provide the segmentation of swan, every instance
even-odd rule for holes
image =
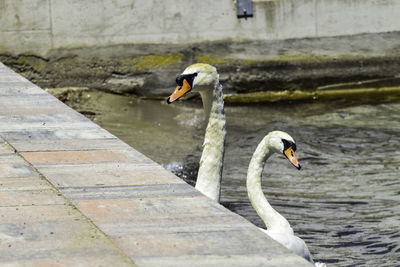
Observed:
[[[225,126],[226,122],[225,118],[224,105],[222,90],[222,86],[219,81],[219,76],[215,67],[208,64],[201,63],[197,63],[187,67],[176,79],[177,86],[174,92],[168,97],[167,102],[169,104],[178,99],[189,92],[199,92],[202,99],[207,124],[198,174],[195,188],[208,197],[218,202],[220,201],[221,181],[223,166],[224,152],[226,132]]]
[[[304,258],[318,267],[322,267],[327,266],[323,263],[314,263],[310,252],[305,242],[300,238],[294,235],[294,232],[288,221],[271,206],[263,193],[261,185],[261,180],[262,174],[266,160],[274,153],[283,154],[299,171],[301,167],[295,156],[296,144],[293,138],[287,133],[280,131],[272,131],[264,137],[257,147],[251,159],[247,174],[247,180],[246,184],[249,198],[252,205],[267,227],[267,230],[260,228],[259,229],[294,253]]]

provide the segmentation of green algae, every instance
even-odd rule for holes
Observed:
[[[365,58],[361,55],[357,55],[345,54],[333,56],[318,54],[281,54],[283,55],[279,55],[277,59],[272,59],[271,61],[287,62],[296,63],[323,63],[340,60],[341,61],[345,61],[349,60],[354,61],[360,60]]]
[[[209,56],[197,56],[196,59],[197,62],[205,63],[209,64],[214,65],[222,64],[227,62],[227,60],[225,59]]]
[[[294,101],[315,100],[319,100],[350,99],[366,99],[382,97],[388,98],[398,96],[400,96],[400,86],[395,86],[393,87],[369,88],[356,88],[338,89],[318,90],[312,91],[298,90],[288,91],[290,90],[276,91],[268,91],[248,93],[238,94],[232,94],[224,95],[224,101],[228,103],[259,103],[283,101]]]
[[[296,62],[307,63],[311,63],[324,62],[332,60],[332,58],[328,56],[323,55],[309,54],[281,54],[283,55],[279,55],[277,59],[273,59],[270,61],[276,61],[288,63],[286,62],[298,63]]]
[[[366,58],[360,55],[345,54],[332,56],[319,54],[280,54],[272,57],[264,58],[258,60],[254,59],[247,59],[241,60],[242,64],[251,65],[263,63],[265,64],[278,63],[276,64],[283,63],[300,64],[321,63],[325,63],[339,61],[356,61],[361,60]]]
[[[34,56],[19,56],[17,60],[16,61],[17,64],[26,65],[27,65],[31,66],[34,70],[39,72],[44,70],[46,68],[47,64],[47,63],[44,59]]]
[[[133,69],[137,71],[146,71],[161,68],[166,68],[171,66],[172,65],[176,64],[181,63],[183,58],[183,54],[181,53],[169,53],[171,54],[157,55],[150,55],[142,56],[127,60],[124,61],[125,64],[131,64]]]
[[[258,58],[260,59],[249,58],[245,59],[228,57],[211,56],[210,55],[204,56],[197,56],[195,61],[199,62],[206,63],[214,65],[227,65],[231,64],[238,65],[242,65],[247,67],[251,67],[255,65],[282,64],[302,64],[325,63],[339,61],[356,61],[361,60],[366,58],[362,56],[354,54],[345,54],[332,56],[328,55],[316,54],[309,54],[306,53],[302,54],[281,54],[273,56],[263,57]]]

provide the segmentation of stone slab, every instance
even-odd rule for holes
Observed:
[[[72,208],[64,205],[41,205],[39,206],[5,207],[0,207],[1,220],[0,225],[0,262],[2,265],[33,266],[73,266],[71,265],[94,266],[99,265],[108,266],[114,264],[118,266],[132,266],[132,263],[119,252],[103,234],[92,225],[78,212]]]
[[[52,166],[37,166],[38,170],[50,180],[56,187],[61,188],[72,187],[117,186],[153,185],[151,184],[170,184],[185,183],[181,180],[178,180],[174,175],[166,171],[160,166],[153,163],[151,164],[114,163],[105,163],[101,164],[62,165]],[[85,176],[85,180],[81,178]]]
[[[38,176],[35,176],[31,177],[18,177],[14,177],[0,178],[0,192],[11,191],[22,191],[43,190],[48,190],[49,186],[48,182]]]
[[[29,162],[35,165],[60,164],[85,164],[90,163],[113,162],[129,162],[130,159],[123,153],[118,152],[120,151],[100,150],[89,150],[87,151],[55,151],[33,152],[22,152],[21,155]]]
[[[127,145],[121,142],[116,139],[91,139],[69,140],[52,140],[49,139],[45,140],[39,140],[17,141],[13,141],[13,146],[19,151],[23,152],[44,151],[54,151],[77,150],[102,150],[107,149],[120,150],[127,149]],[[91,134],[88,130],[85,134],[86,136]]]
[[[120,150],[79,150],[57,151],[47,151],[25,152],[20,153],[24,158],[35,166],[55,165],[74,164],[85,164],[108,163],[134,163],[139,164],[154,163],[153,161],[136,151],[132,149]]]
[[[185,266],[202,267],[206,266],[213,267],[221,267],[244,266],[248,267],[263,266],[277,266],[282,267],[305,266],[303,262],[293,260],[293,258],[283,254],[267,258],[263,255],[257,254],[248,254],[244,255],[225,255],[221,256],[215,255],[188,255],[173,257],[139,257],[135,258],[135,262],[140,266],[146,267],[149,266],[161,266],[166,267]],[[311,264],[306,266],[312,266]]]
[[[0,154],[0,178],[11,177],[17,178],[22,177],[38,176],[37,175],[37,174],[33,168],[25,163],[21,157],[20,157],[16,154]]]
[[[68,266],[75,265],[96,266],[116,264],[120,266],[132,266],[133,264],[106,236],[73,206],[43,178],[9,146],[1,139],[0,155],[0,266]]]
[[[14,84],[7,82],[3,83],[0,83],[0,92],[5,88],[10,90],[7,95],[0,95],[0,108],[29,108],[34,109],[38,107],[47,107],[45,108],[54,107],[60,107],[60,102],[54,97],[48,94],[38,93],[40,94],[29,94],[29,98],[27,94],[19,94],[18,90],[14,90],[14,95],[11,94],[12,91],[9,89],[11,88],[15,89],[24,86],[28,87],[30,85],[28,82],[16,83]]]
[[[73,189],[66,189],[61,191],[73,202],[76,207],[89,217],[120,247],[136,261],[136,259],[151,259],[165,257],[179,266],[183,264],[190,264],[187,257],[185,263],[178,262],[183,257],[190,255],[195,256],[229,258],[233,256],[252,254],[247,259],[249,264],[253,255],[259,256],[269,254],[278,255],[287,253],[279,244],[271,244],[265,242],[267,237],[255,227],[239,216],[231,213],[221,206],[204,197],[193,189],[185,191],[186,185],[169,186],[169,191],[162,190],[163,185],[154,190],[154,186],[147,186],[145,191],[140,192],[140,188],[129,188],[123,187],[116,191],[110,192],[109,188]],[[296,259],[292,258],[289,263],[296,267]],[[227,266],[228,262],[219,261],[218,263]],[[264,258],[263,264],[267,263],[268,259]],[[298,259],[298,264],[302,264],[302,259]],[[142,264],[146,266],[146,260]]]

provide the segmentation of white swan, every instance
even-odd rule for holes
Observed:
[[[203,146],[203,150],[195,188],[208,197],[218,202],[220,198],[221,181],[223,165],[225,140],[226,133],[225,122],[224,103],[222,93],[222,86],[219,82],[219,76],[215,67],[207,64],[197,63],[186,68],[183,73],[176,78],[177,86],[175,90],[168,99],[166,103],[171,103],[191,91],[200,93],[202,100],[206,118],[208,121]]]
[[[263,193],[261,185],[261,180],[262,174],[266,160],[274,153],[283,154],[297,169],[301,168],[295,156],[296,145],[294,139],[287,133],[280,131],[274,131],[266,135],[260,143],[254,153],[250,163],[247,175],[247,190],[250,201],[253,207],[264,222],[267,228],[267,230],[259,228],[265,233],[278,242],[296,254],[304,258],[313,264],[314,262],[307,246],[303,240],[296,236],[288,221],[271,206]],[[321,267],[326,266],[324,263],[315,263],[315,266]]]

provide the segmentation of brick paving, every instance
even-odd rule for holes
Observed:
[[[19,266],[223,266],[311,266],[306,261],[290,253],[278,244],[272,241],[246,220],[205,197],[190,186],[85,117],[66,106],[55,98],[0,63],[0,265]]]

